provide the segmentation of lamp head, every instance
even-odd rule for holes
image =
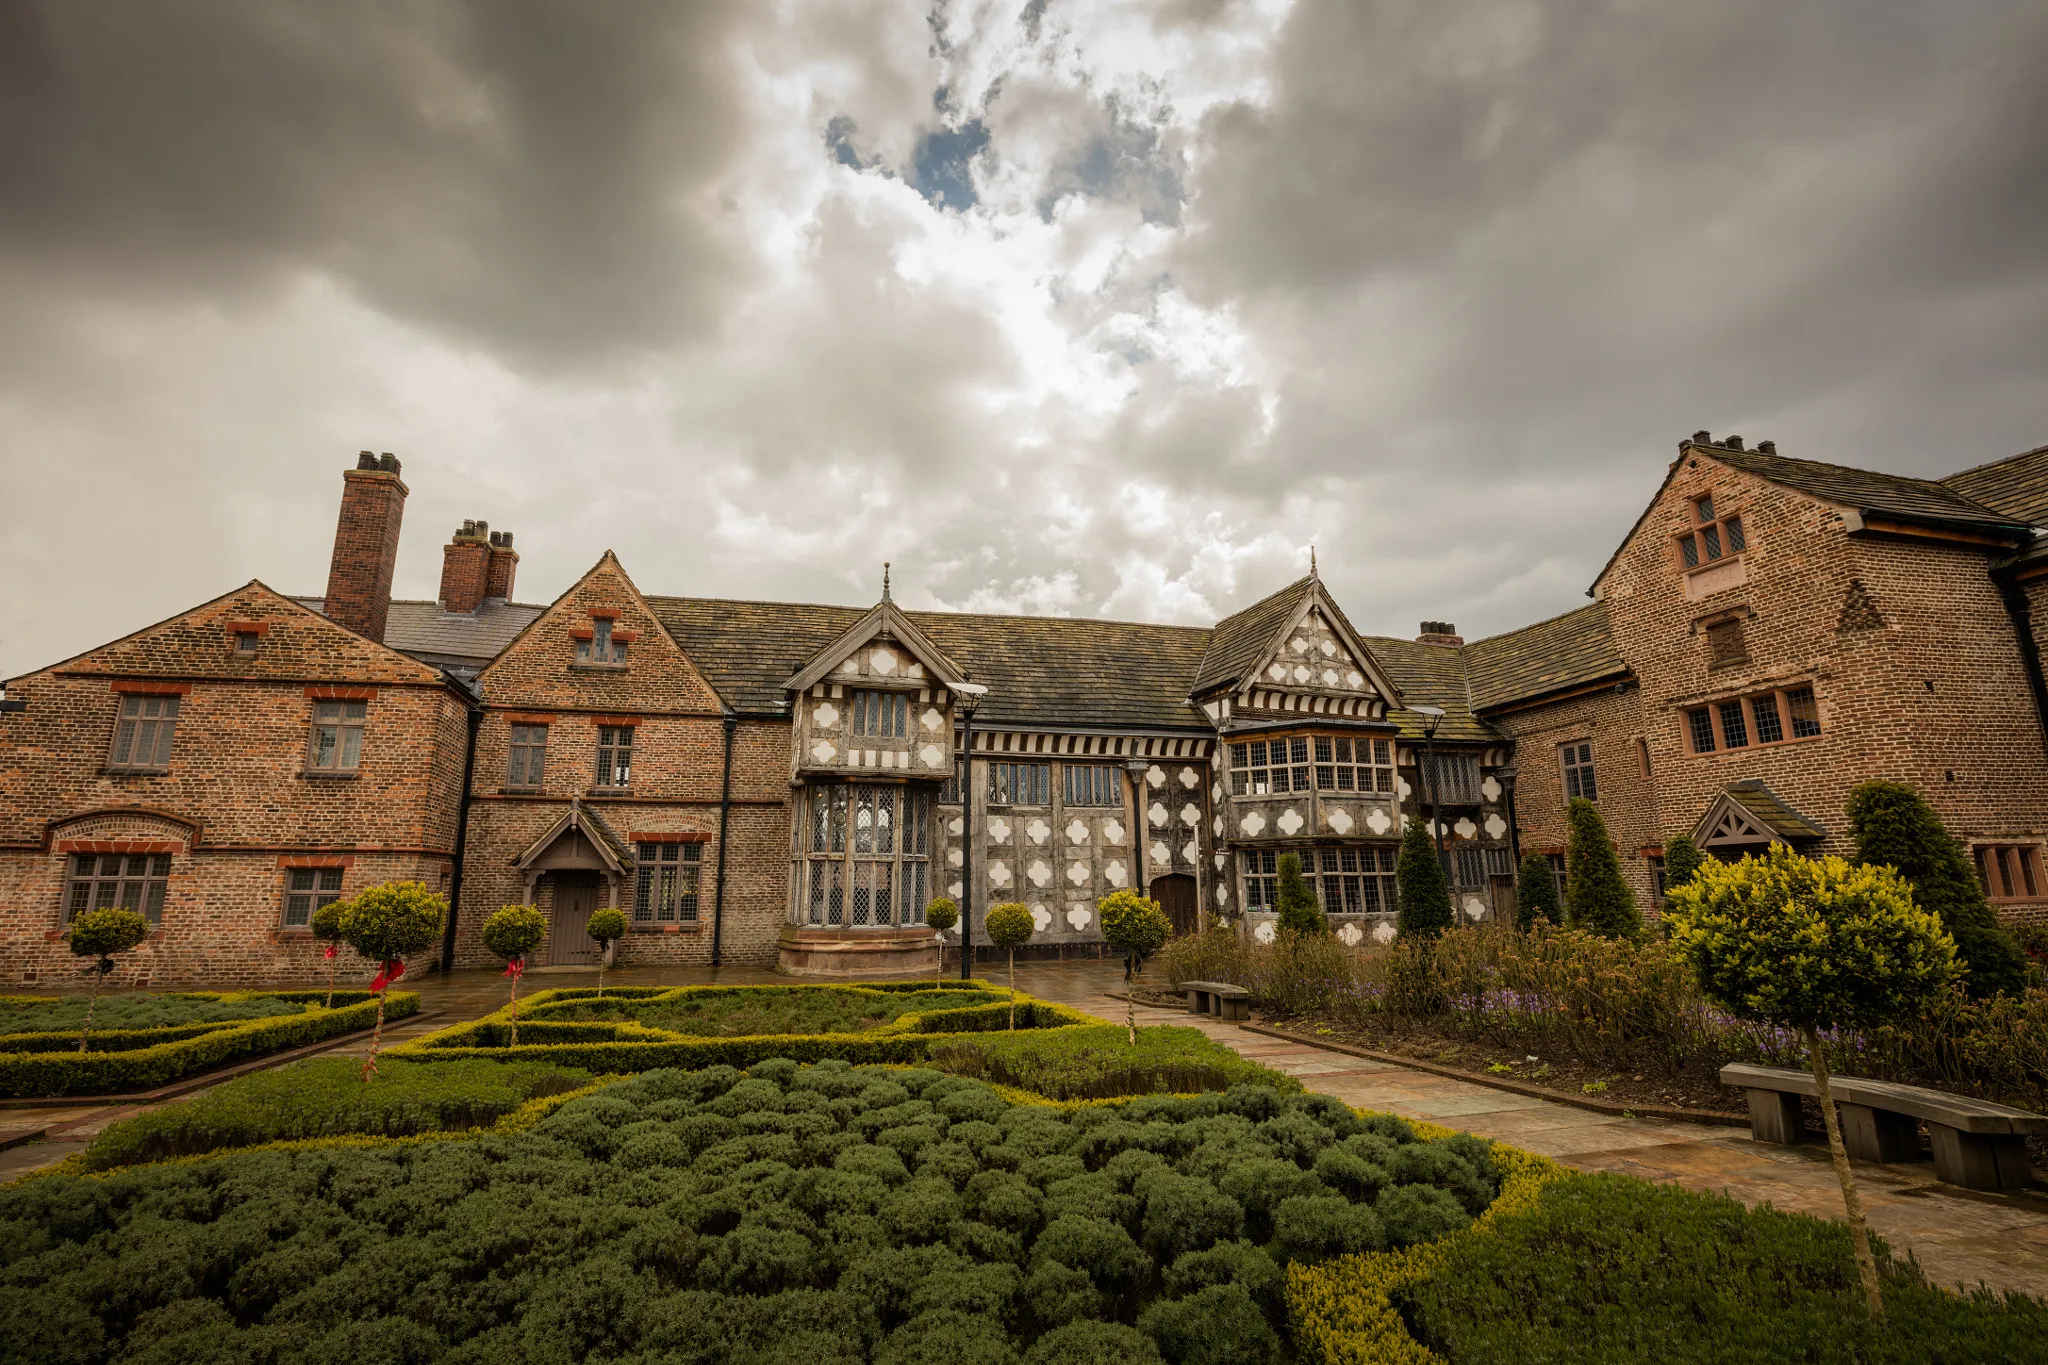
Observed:
[[[1423,704],[1417,704],[1407,708],[1424,719],[1425,737],[1432,737],[1446,714],[1444,708]]]
[[[985,697],[989,689],[984,685],[967,682],[960,682],[953,687],[959,709],[967,715],[971,717]]]

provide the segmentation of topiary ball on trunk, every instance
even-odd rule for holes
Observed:
[[[151,931],[147,917],[133,910],[116,907],[109,907],[86,912],[73,921],[66,934],[70,950],[74,955],[105,959],[134,947],[146,939]]]
[[[528,905],[507,905],[485,920],[481,934],[484,945],[497,956],[508,961],[533,952],[544,940],[546,929],[546,917],[535,907]]]
[[[959,923],[960,916],[959,907],[953,899],[943,897],[932,900],[925,908],[925,924],[938,933],[947,932]]]
[[[386,883],[368,887],[349,901],[337,903],[348,907],[341,913],[341,936],[361,957],[381,962],[397,960],[425,950],[440,940],[448,906],[445,898],[414,881]]]
[[[586,925],[587,935],[604,947],[625,936],[627,929],[627,923],[622,912],[614,908],[605,908],[592,913]]]
[[[992,945],[1003,950],[1011,950],[1029,941],[1036,928],[1035,921],[1029,908],[1021,903],[1010,902],[995,905],[988,911],[984,926]]]

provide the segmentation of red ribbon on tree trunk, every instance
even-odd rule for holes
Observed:
[[[506,977],[519,978],[523,976],[524,964],[523,957],[516,957],[508,960],[506,968],[502,975]]]
[[[337,945],[330,943],[324,949],[323,957],[330,960],[337,956]]]
[[[369,989],[372,993],[379,992],[402,976],[405,970],[404,962],[400,959],[391,959],[381,963],[379,972],[370,984]]]

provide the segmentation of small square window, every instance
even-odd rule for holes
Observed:
[[[257,653],[261,636],[256,631],[237,631],[234,635],[234,652],[241,656],[252,656]]]
[[[1695,499],[1695,508],[1698,520],[1702,523],[1709,523],[1715,520],[1715,510],[1713,498],[1711,494]]]
[[[341,868],[296,868],[287,870],[286,888],[282,924],[286,928],[305,928],[309,926],[312,915],[321,908],[340,899],[344,874]]]
[[[1729,550],[1733,552],[1742,552],[1746,547],[1746,540],[1742,522],[1739,517],[1730,517],[1723,524]]]
[[[1699,550],[1696,537],[1692,535],[1687,535],[1679,538],[1679,546],[1684,564],[1686,568],[1697,567],[1700,561]]]

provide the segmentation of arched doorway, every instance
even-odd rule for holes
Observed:
[[[1154,879],[1150,884],[1149,895],[1158,902],[1172,922],[1175,935],[1193,934],[1197,931],[1198,911],[1198,899],[1196,879],[1188,874],[1173,874]]]

